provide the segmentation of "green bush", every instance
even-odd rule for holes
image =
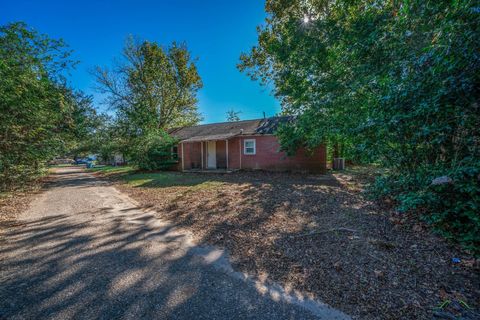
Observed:
[[[177,163],[177,159],[176,155],[172,153],[172,149],[176,144],[176,140],[171,137],[164,131],[158,131],[136,138],[130,152],[130,161],[143,170],[162,170],[169,169]]]
[[[421,219],[430,225],[441,235],[450,240],[459,242],[467,250],[478,256],[480,255],[480,160],[472,158],[467,158],[453,168],[431,167],[421,167],[412,173],[408,173],[398,171],[377,179],[371,190],[373,197],[390,197],[396,201],[400,212],[417,213]],[[435,184],[431,182],[438,177],[444,177],[445,183]]]
[[[351,161],[377,163],[388,171],[375,185],[373,193],[395,199],[401,211],[415,212],[448,238],[456,240],[478,255],[479,203],[478,177],[480,153],[480,40],[480,9],[477,0],[453,1],[374,1],[366,0],[312,1],[292,0],[288,1],[266,0],[267,20],[258,30],[258,42],[249,53],[242,55],[239,67],[254,79],[274,88],[274,94],[281,100],[283,113],[295,116],[296,121],[277,132],[282,148],[290,154],[303,146],[312,148],[322,143],[340,148],[331,148]],[[443,176],[450,178],[452,183],[432,185],[434,179]]]

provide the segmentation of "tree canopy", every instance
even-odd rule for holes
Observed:
[[[392,197],[397,203],[400,211],[416,210],[427,213],[423,217],[448,237],[456,237],[470,249],[479,248],[480,221],[478,214],[480,207],[480,154],[479,137],[480,109],[479,105],[480,49],[480,9],[478,1],[382,1],[364,0],[360,1],[298,0],[288,1],[268,0],[266,4],[267,18],[264,25],[258,28],[258,44],[247,54],[241,55],[240,69],[265,84],[273,82],[275,95],[282,101],[283,113],[297,115],[297,121],[278,132],[284,150],[292,152],[300,146],[313,147],[321,143],[342,144],[345,157],[358,161],[375,162],[389,169],[385,176],[377,180],[375,191],[376,195]],[[439,176],[448,176],[454,183],[432,185],[432,181]]]
[[[59,154],[65,152],[80,139],[84,138],[90,129],[91,124],[88,119],[95,113],[89,98],[80,93],[75,92],[66,85],[66,72],[76,64],[70,57],[71,52],[63,41],[52,39],[29,28],[23,23],[13,23],[0,27],[0,190],[11,189],[23,183],[27,183],[40,174],[46,161]]]
[[[196,124],[200,121],[201,117],[197,109],[197,92],[203,86],[196,67],[185,45],[174,43],[166,48],[152,42],[135,40],[131,37],[127,39],[122,58],[112,70],[105,68],[97,67],[94,73],[96,77],[99,91],[108,96],[107,103],[117,111],[119,117],[124,117],[131,125],[130,133],[134,136],[143,134],[153,130]]]
[[[197,92],[203,85],[194,62],[185,44],[173,43],[166,48],[153,42],[136,40],[130,36],[126,42],[122,57],[112,70],[105,68],[97,67],[94,73],[97,80],[99,92],[107,96],[106,102],[115,112],[115,129],[117,137],[121,137],[122,147],[118,148],[129,155],[131,160],[144,169],[156,169],[171,165],[171,161],[163,162],[168,159],[171,152],[170,148],[174,141],[165,133],[171,128],[197,124],[201,119],[197,106]]]

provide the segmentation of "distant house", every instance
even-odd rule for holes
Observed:
[[[114,153],[114,154],[111,160],[112,165],[117,166],[121,165],[125,165],[126,163],[125,159],[123,155],[124,154],[118,153]]]
[[[269,118],[232,122],[217,123],[177,128],[170,131],[171,135],[179,140],[178,147],[174,148],[179,160],[179,171],[216,169],[237,170],[243,169],[252,170],[256,169],[274,171],[291,171],[326,172],[326,149],[323,145],[318,147],[310,154],[301,148],[294,156],[287,156],[285,152],[280,151],[280,146],[277,138],[274,134],[280,124],[291,120],[291,117],[273,117]]]

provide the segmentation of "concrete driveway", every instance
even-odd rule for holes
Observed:
[[[318,302],[304,298],[299,294],[286,294],[282,288],[274,284],[269,285],[233,271],[225,254],[221,250],[194,245],[188,233],[176,229],[173,224],[162,221],[108,184],[77,168],[56,169],[53,180],[48,189],[35,200],[28,211],[22,214],[15,226],[3,231],[0,237],[0,319],[349,319],[345,315]]]

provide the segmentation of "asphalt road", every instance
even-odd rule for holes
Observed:
[[[280,286],[273,284],[268,285],[232,270],[225,254],[219,249],[196,246],[187,232],[175,229],[173,224],[160,220],[113,187],[89,174],[75,168],[61,168],[54,173],[54,179],[47,190],[34,201],[29,209],[20,216],[17,224],[1,232],[0,239],[0,319],[349,319],[345,315],[318,302],[307,299],[298,294],[287,295]]]

